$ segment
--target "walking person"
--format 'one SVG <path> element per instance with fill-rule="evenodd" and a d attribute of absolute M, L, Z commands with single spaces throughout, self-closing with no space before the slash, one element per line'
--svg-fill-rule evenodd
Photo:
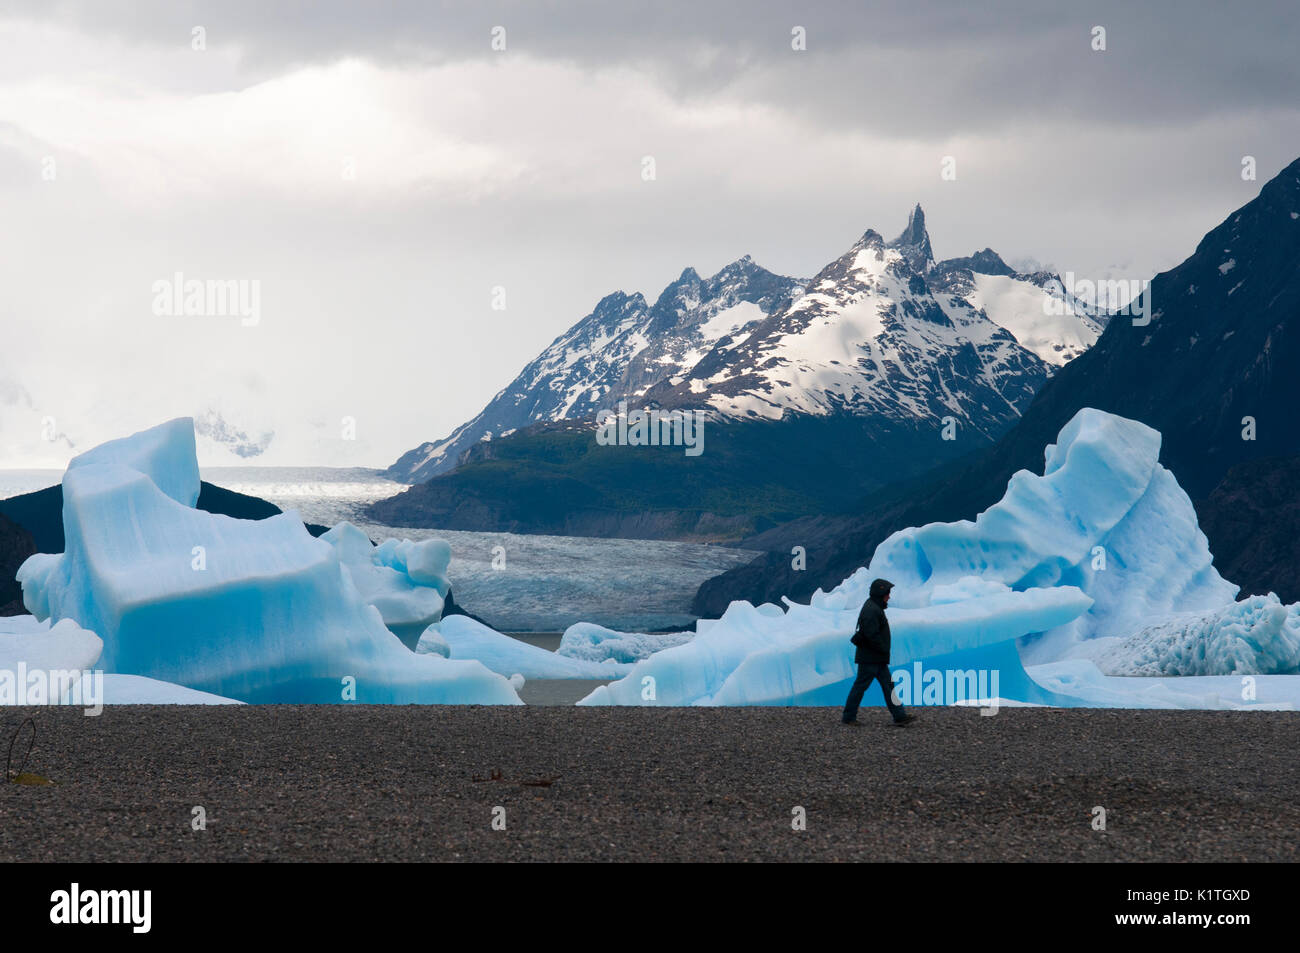
<path fill-rule="evenodd" d="M 902 705 L 895 702 L 892 677 L 888 666 L 891 646 L 890 628 L 885 612 L 893 585 L 890 581 L 878 578 L 871 583 L 869 595 L 860 612 L 855 633 L 851 641 L 856 647 L 855 662 L 858 666 L 858 673 L 850 691 L 842 716 L 842 724 L 858 726 L 857 715 L 863 696 L 873 681 L 878 681 L 895 725 L 901 725 L 915 720 L 915 716 L 906 712 Z"/>

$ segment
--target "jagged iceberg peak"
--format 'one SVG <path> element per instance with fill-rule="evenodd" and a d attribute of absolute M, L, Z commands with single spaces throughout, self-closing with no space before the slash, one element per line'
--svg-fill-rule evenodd
<path fill-rule="evenodd" d="M 1070 630 L 1052 634 L 1053 661 L 1076 641 L 1102 636 L 1127 635 L 1176 611 L 1206 611 L 1232 602 L 1239 588 L 1219 577 L 1190 499 L 1159 461 L 1161 434 L 1144 424 L 1091 408 L 1082 408 L 1062 429 L 1055 443 L 1045 448 L 1042 476 L 1022 470 L 1012 476 L 1002 499 L 972 520 L 931 524 L 897 531 L 878 547 L 869 565 L 836 589 L 864 599 L 867 580 L 879 576 L 895 582 L 894 602 L 900 607 L 928 604 L 934 586 L 951 584 L 972 575 L 1017 589 L 1075 585 L 1097 601 L 1087 616 Z"/>
<path fill-rule="evenodd" d="M 128 436 L 105 442 L 73 458 L 68 465 L 68 474 L 82 467 L 107 464 L 119 464 L 144 474 L 167 496 L 187 507 L 195 507 L 201 489 L 196 447 L 194 418 L 180 417 Z"/>
<path fill-rule="evenodd" d="M 917 273 L 924 274 L 935 263 L 930 240 L 925 225 L 925 215 L 919 202 L 911 212 L 907 226 L 900 235 L 885 246 L 897 249 Z"/>
<path fill-rule="evenodd" d="M 1045 474 L 1020 471 L 1011 477 L 1004 498 L 975 519 L 902 529 L 881 544 L 871 562 L 829 593 L 818 591 L 807 606 L 784 598 L 785 608 L 734 601 L 718 620 L 700 619 L 692 641 L 638 660 L 626 676 L 594 690 L 579 705 L 839 705 L 855 675 L 849 638 L 873 578 L 885 577 L 895 584 L 890 610 L 895 678 L 928 670 L 996 673 L 999 684 L 972 688 L 965 697 L 922 696 L 921 704 L 970 704 L 973 698 L 1061 706 L 1243 708 L 1236 684 L 1220 695 L 1198 685 L 1189 689 L 1107 680 L 1087 656 L 1100 649 L 1103 668 L 1129 675 L 1208 675 L 1293 672 L 1300 663 L 1300 613 L 1270 595 L 1232 603 L 1238 588 L 1217 575 L 1190 501 L 1159 461 L 1161 435 L 1140 422 L 1084 407 L 1045 450 Z M 647 676 L 658 684 L 656 699 L 647 703 L 641 690 Z M 1025 671 L 1032 654 L 1039 667 Z"/>

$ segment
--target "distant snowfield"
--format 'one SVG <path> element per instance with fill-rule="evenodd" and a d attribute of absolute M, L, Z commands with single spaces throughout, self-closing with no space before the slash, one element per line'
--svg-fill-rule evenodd
<path fill-rule="evenodd" d="M 994 424 L 1019 413 L 1018 403 L 1026 397 L 1020 385 L 1032 382 L 1031 391 L 1055 367 L 1087 349 L 1083 341 L 1098 328 L 1085 317 L 1047 315 L 1050 294 L 1024 276 L 1002 278 L 985 288 L 987 302 L 976 302 L 954 292 L 931 292 L 922 273 L 913 269 L 914 247 L 882 242 L 870 231 L 850 250 L 826 268 L 803 295 L 750 332 L 730 360 L 687 374 L 676 386 L 694 394 L 703 393 L 708 406 L 727 417 L 778 420 L 789 414 L 820 416 L 844 413 L 908 422 L 934 420 L 947 413 L 992 433 Z M 972 282 L 989 277 L 973 273 Z"/>
<path fill-rule="evenodd" d="M 391 496 L 405 489 L 407 485 L 387 479 L 380 470 L 366 468 L 239 466 L 200 467 L 200 475 L 203 480 L 233 491 L 261 497 L 279 505 L 296 505 L 295 501 L 311 506 L 318 500 L 347 500 L 369 502 Z M 0 500 L 60 484 L 65 471 L 60 468 L 32 468 L 28 469 L 0 469 Z"/>
<path fill-rule="evenodd" d="M 984 310 L 992 320 L 1010 332 L 1021 345 L 1049 364 L 1060 366 L 1087 350 L 1096 342 L 1102 328 L 1093 319 L 1077 314 L 1047 314 L 1044 304 L 1047 295 L 1042 289 L 1008 276 L 979 274 L 974 276 L 975 289 L 968 300 L 973 307 Z"/>
<path fill-rule="evenodd" d="M 380 470 L 364 468 L 293 467 L 255 467 L 224 466 L 200 468 L 202 479 L 223 488 L 268 500 L 284 510 L 296 509 L 305 522 L 331 526 L 344 520 L 356 523 L 365 505 L 401 493 L 408 486 L 385 478 Z"/>

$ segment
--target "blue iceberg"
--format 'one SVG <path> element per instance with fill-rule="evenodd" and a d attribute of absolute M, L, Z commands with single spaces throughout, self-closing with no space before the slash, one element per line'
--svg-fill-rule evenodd
<path fill-rule="evenodd" d="M 104 640 L 100 666 L 107 673 L 138 675 L 233 699 L 256 703 L 426 703 L 521 704 L 509 681 L 478 663 L 413 653 L 385 626 L 380 611 L 366 601 L 331 543 L 312 538 L 295 511 L 252 522 L 194 510 L 199 487 L 192 421 L 183 418 L 94 449 L 71 461 L 63 481 L 66 552 L 31 556 L 18 571 L 26 606 L 38 619 L 71 620 Z"/>

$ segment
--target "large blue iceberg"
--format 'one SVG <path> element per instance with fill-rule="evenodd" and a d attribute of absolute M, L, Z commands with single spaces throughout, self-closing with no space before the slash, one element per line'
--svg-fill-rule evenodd
<path fill-rule="evenodd" d="M 823 601 L 865 601 L 870 580 L 880 575 L 896 583 L 894 606 L 927 606 L 935 589 L 970 576 L 1007 585 L 1018 592 L 1039 587 L 1076 586 L 1093 598 L 1094 606 L 1069 625 L 1056 628 L 1028 647 L 1026 659 L 1057 659 L 1090 638 L 1126 636 L 1174 612 L 1206 611 L 1232 602 L 1239 588 L 1219 576 L 1189 498 L 1159 461 L 1160 433 L 1138 422 L 1085 407 L 1060 432 L 1057 443 L 1046 448 L 1043 476 L 1020 470 L 1010 478 L 1004 498 L 974 519 L 896 531 L 877 548 L 869 566 L 855 573 Z"/>
<path fill-rule="evenodd" d="M 94 449 L 72 461 L 63 480 L 65 553 L 33 555 L 19 570 L 26 606 L 38 619 L 71 620 L 104 640 L 99 666 L 107 673 L 139 675 L 246 702 L 313 703 L 446 703 L 521 704 L 508 681 L 479 663 L 413 653 L 386 627 L 380 612 L 364 598 L 334 545 L 311 537 L 295 511 L 252 522 L 195 510 L 199 486 L 192 420 L 183 418 Z"/>

